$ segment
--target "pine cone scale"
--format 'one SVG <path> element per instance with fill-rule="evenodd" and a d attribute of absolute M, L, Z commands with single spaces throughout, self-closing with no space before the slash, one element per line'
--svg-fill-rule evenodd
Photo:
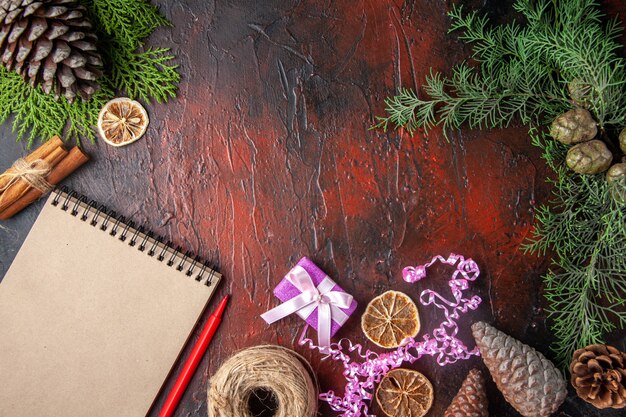
<path fill-rule="evenodd" d="M 89 52 L 96 51 L 96 47 L 94 43 L 81 40 L 74 40 L 76 41 L 72 41 L 73 46 L 74 46 L 84 51 Z"/>
<path fill-rule="evenodd" d="M 83 13 L 77 10 L 72 10 L 74 11 L 70 11 L 66 16 L 66 18 L 67 20 L 80 19 L 83 17 Z"/>
<path fill-rule="evenodd" d="M 4 48 L 6 39 L 11 28 L 6 26 L 1 28 L 0 29 L 0 48 Z"/>
<path fill-rule="evenodd" d="M 99 71 L 99 69 L 97 69 L 103 65 L 103 63 L 101 57 L 97 55 L 87 55 L 88 62 L 95 67 L 96 71 Z"/>
<path fill-rule="evenodd" d="M 16 24 L 12 25 L 11 33 L 10 34 L 8 40 L 9 43 L 13 43 L 16 42 L 25 31 L 28 26 L 28 22 L 24 21 L 18 21 Z"/>
<path fill-rule="evenodd" d="M 78 40 L 85 39 L 87 38 L 85 34 L 81 32 L 72 32 L 70 33 L 65 33 L 59 36 L 58 35 L 58 39 L 63 40 L 67 42 L 74 42 Z M 95 43 L 95 39 L 91 39 L 94 41 Z"/>
<path fill-rule="evenodd" d="M 52 41 L 48 40 L 41 40 L 36 44 L 35 55 L 31 58 L 31 62 L 33 61 L 38 62 L 42 60 L 48 56 L 52 50 L 53 45 Z"/>
<path fill-rule="evenodd" d="M 71 52 L 72 52 L 70 46 L 66 43 L 62 41 L 57 41 L 51 56 L 54 63 L 60 63 L 70 56 Z"/>
<path fill-rule="evenodd" d="M 20 10 L 14 8 L 6 15 L 5 20 L 6 23 L 13 23 L 15 20 L 18 15 L 19 17 L 20 11 Z"/>
<path fill-rule="evenodd" d="M 52 18 L 60 16 L 65 13 L 69 10 L 65 7 L 59 6 L 52 6 L 52 7 L 42 10 L 43 9 L 38 9 L 36 13 L 36 15 L 49 18 Z"/>
<path fill-rule="evenodd" d="M 24 61 L 28 56 L 32 50 L 32 44 L 22 39 L 19 43 L 19 47 L 18 51 L 16 55 L 17 63 L 19 66 L 21 68 Z"/>
<path fill-rule="evenodd" d="M 46 33 L 46 37 L 51 40 L 55 40 L 59 38 L 65 34 L 69 32 L 69 27 L 66 26 L 60 23 L 54 22 L 50 25 L 50 30 Z"/>
<path fill-rule="evenodd" d="M 38 72 L 39 69 L 42 63 L 38 62 L 36 64 L 30 65 L 26 71 L 27 77 L 31 80 L 30 83 L 31 86 L 34 86 L 34 80 L 36 79 Z"/>
<path fill-rule="evenodd" d="M 12 69 L 12 61 L 14 51 L 16 47 L 16 44 L 11 44 L 5 51 L 2 57 L 3 61 L 7 66 L 10 69 Z"/>
<path fill-rule="evenodd" d="M 57 66 L 50 57 L 45 61 L 43 75 L 43 80 L 45 81 L 52 82 L 57 72 Z"/>
<path fill-rule="evenodd" d="M 37 39 L 45 33 L 48 28 L 48 25 L 45 19 L 39 18 L 35 18 L 32 23 L 30 28 L 29 33 L 27 38 L 28 42 L 32 42 Z"/>
<path fill-rule="evenodd" d="M 63 67 L 60 72 L 60 75 L 59 80 L 62 87 L 67 88 L 68 88 L 74 84 L 76 80 L 76 78 L 70 69 L 66 67 Z"/>
<path fill-rule="evenodd" d="M 24 11 L 23 16 L 26 17 L 30 16 L 36 12 L 37 10 L 42 4 L 41 2 L 35 2 L 37 3 L 32 3 L 26 7 Z"/>

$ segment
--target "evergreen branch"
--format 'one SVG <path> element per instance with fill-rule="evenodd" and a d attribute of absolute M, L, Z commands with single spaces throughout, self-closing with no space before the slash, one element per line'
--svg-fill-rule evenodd
<path fill-rule="evenodd" d="M 450 31 L 460 32 L 459 38 L 472 46 L 475 66 L 464 64 L 454 67 L 449 78 L 431 70 L 419 92 L 401 88 L 398 94 L 385 100 L 387 116 L 376 118 L 376 126 L 384 129 L 404 127 L 411 133 L 422 128 L 426 133 L 435 126 L 441 126 L 445 136 L 451 130 L 465 126 L 482 129 L 504 127 L 516 119 L 529 126 L 532 143 L 542 149 L 545 162 L 555 173 L 555 178 L 546 180 L 555 187 L 552 199 L 537 209 L 534 233 L 520 248 L 524 251 L 543 255 L 554 253 L 551 269 L 544 277 L 550 324 L 556 338 L 553 348 L 562 366 L 568 363 L 574 350 L 589 344 L 603 342 L 604 335 L 626 324 L 626 186 L 619 184 L 608 185 L 603 175 L 577 175 L 563 165 L 568 148 L 532 126 L 544 125 L 572 107 L 569 87 L 582 86 L 586 92 L 584 100 L 603 133 L 620 131 L 626 124 L 626 62 L 620 55 L 621 24 L 615 19 L 603 25 L 603 17 L 596 0 L 516 0 L 514 7 L 527 21 L 525 25 L 514 23 L 492 27 L 488 19 L 473 12 L 465 14 L 461 7 L 453 7 L 449 14 L 452 20 Z"/>
<path fill-rule="evenodd" d="M 535 231 L 522 247 L 522 251 L 543 254 L 553 249 L 557 256 L 550 271 L 544 278 L 545 286 L 544 295 L 549 302 L 548 312 L 552 323 L 551 327 L 557 339 L 554 350 L 561 365 L 567 364 L 574 350 L 592 343 L 601 343 L 605 334 L 615 330 L 614 320 L 622 327 L 626 322 L 626 249 L 626 212 L 622 199 L 615 196 L 626 196 L 626 187 L 622 184 L 607 184 L 603 175 L 587 176 L 576 175 L 557 165 L 562 162 L 566 147 L 541 133 L 531 130 L 532 142 L 544 150 L 544 160 L 558 173 L 558 180 L 553 182 L 555 187 L 550 205 L 542 206 L 537 210 Z"/>
<path fill-rule="evenodd" d="M 513 120 L 518 119 L 527 124 L 540 122 L 539 115 L 553 117 L 566 108 L 569 102 L 560 88 L 543 88 L 545 79 L 549 77 L 548 70 L 537 66 L 532 67 L 536 72 L 528 71 L 529 62 L 524 63 L 520 61 L 510 65 L 496 78 L 480 77 L 476 70 L 464 64 L 454 68 L 452 78 L 446 79 L 436 72 L 427 77 L 423 89 L 428 98 L 422 99 L 412 89 L 402 89 L 398 95 L 385 99 L 388 117 L 376 117 L 378 123 L 373 127 L 386 130 L 390 125 L 395 128 L 404 127 L 412 133 L 421 128 L 427 132 L 436 125 L 443 126 L 445 134 L 466 124 L 471 128 L 486 128 L 507 127 Z"/>
<path fill-rule="evenodd" d="M 564 111 L 571 105 L 567 90 L 568 83 L 576 80 L 591 87 L 590 107 L 602 128 L 626 122 L 626 80 L 624 62 L 616 53 L 622 47 L 616 40 L 621 33 L 619 23 L 612 20 L 605 28 L 601 24 L 601 16 L 594 1 L 567 0 L 558 2 L 547 0 L 519 1 L 514 5 L 518 11 L 528 18 L 528 23 L 524 28 L 515 23 L 490 28 L 488 19 L 474 12 L 464 15 L 461 7 L 456 6 L 448 13 L 452 20 L 450 31 L 462 31 L 460 38 L 473 46 L 473 57 L 479 64 L 478 70 L 464 64 L 454 68 L 452 77 L 446 78 L 437 73 L 428 76 L 423 87 L 424 97 L 408 89 L 401 89 L 397 96 L 386 99 L 386 117 L 376 117 L 376 127 L 386 129 L 404 127 L 412 133 L 421 128 L 428 132 L 433 126 L 442 125 L 446 135 L 449 129 L 457 129 L 466 124 L 472 128 L 494 128 L 507 126 L 516 118 L 526 125 L 544 121 Z"/>
<path fill-rule="evenodd" d="M 162 26 L 171 26 L 171 23 L 163 16 L 159 12 L 157 7 L 146 1 L 112 0 L 81 0 L 85 5 L 90 13 L 90 17 L 93 23 L 99 28 L 101 33 L 107 40 L 111 39 L 118 40 L 127 49 L 134 50 L 141 46 L 143 39 L 152 34 L 155 29 Z"/>
<path fill-rule="evenodd" d="M 125 92 L 131 98 L 139 98 L 144 101 L 148 102 L 152 99 L 160 103 L 176 96 L 176 85 L 180 80 L 180 76 L 176 70 L 177 66 L 170 63 L 175 57 L 168 54 L 169 48 L 148 49 L 144 52 L 134 52 L 120 48 L 113 51 L 113 62 L 119 64 L 112 68 L 111 75 L 114 85 L 119 89 Z M 136 76 L 141 73 L 141 77 Z"/>
<path fill-rule="evenodd" d="M 480 17 L 475 11 L 464 16 L 462 6 L 455 5 L 448 14 L 452 19 L 452 23 L 448 32 L 462 31 L 459 38 L 467 43 L 472 45 L 473 49 L 473 53 L 472 57 L 484 66 L 483 71 L 485 73 L 495 72 L 502 69 L 511 58 L 515 59 L 520 54 L 520 47 L 516 40 L 521 37 L 523 31 L 520 26 L 515 23 L 500 26 L 493 28 L 488 27 L 489 22 L 486 16 Z"/>
<path fill-rule="evenodd" d="M 605 334 L 614 331 L 617 327 L 612 323 L 616 321 L 622 329 L 626 321 L 626 312 L 623 308 L 626 301 L 618 295 L 625 293 L 626 266 L 623 261 L 626 250 L 608 256 L 603 250 L 612 251 L 616 244 L 605 236 L 600 236 L 590 247 L 585 240 L 573 250 L 580 250 L 581 246 L 592 253 L 583 269 L 577 260 L 563 262 L 558 268 L 560 272 L 549 272 L 545 278 L 545 296 L 550 303 L 548 314 L 552 321 L 551 328 L 559 342 L 554 346 L 557 359 L 563 364 L 567 364 L 571 358 L 573 351 L 583 346 L 594 343 L 603 343 Z M 555 222 L 542 224 L 548 229 L 559 225 Z M 626 241 L 622 236 L 620 244 L 624 247 Z"/>

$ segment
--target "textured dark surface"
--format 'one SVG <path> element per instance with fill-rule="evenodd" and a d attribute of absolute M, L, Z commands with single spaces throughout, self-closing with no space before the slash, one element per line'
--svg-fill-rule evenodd
<path fill-rule="evenodd" d="M 179 98 L 165 105 L 147 105 L 152 122 L 145 139 L 119 150 L 102 143 L 84 146 L 94 160 L 66 183 L 175 242 L 219 263 L 225 278 L 218 295 L 234 294 L 223 324 L 184 397 L 176 416 L 206 417 L 206 381 L 224 359 L 237 350 L 254 344 L 275 343 L 294 348 L 312 360 L 323 389 L 343 390 L 341 368 L 295 345 L 303 322 L 294 316 L 268 327 L 258 315 L 277 304 L 270 290 L 303 254 L 310 257 L 357 299 L 361 306 L 339 335 L 364 343 L 358 319 L 369 300 L 389 288 L 404 291 L 416 300 L 424 286 L 444 289 L 444 271 L 436 271 L 415 287 L 401 281 L 402 266 L 421 264 L 434 254 L 461 253 L 476 260 L 484 272 L 473 290 L 485 299 L 480 309 L 463 322 L 468 343 L 470 322 L 483 319 L 549 355 L 549 337 L 540 289 L 540 277 L 549 261 L 523 254 L 517 249 L 531 229 L 535 206 L 546 201 L 550 192 L 543 180 L 549 174 L 522 128 L 492 131 L 453 133 L 448 144 L 437 129 L 428 137 L 368 130 L 375 115 L 383 113 L 383 98 L 400 86 L 416 87 L 432 67 L 446 71 L 470 51 L 447 31 L 450 2 L 434 1 L 254 1 L 220 2 L 200 1 L 158 2 L 175 27 L 154 34 L 158 44 L 172 44 L 183 77 Z M 441 368 L 429 357 L 413 365 L 433 381 L 436 398 L 430 416 L 440 416 L 478 359 Z M 0 233 L 0 277 L 5 273 L 39 211 L 41 202 L 10 221 Z M 4 169 L 25 151 L 7 124 L 0 127 L 2 146 L 0 168 Z M 618 416 L 621 412 L 599 412 L 570 396 L 562 407 L 560 416 Z M 491 416 L 507 417 L 516 415 L 490 382 L 488 386 Z M 499 19 L 510 14 L 510 1 L 467 2 L 470 7 L 483 7 Z M 421 308 L 422 328 L 428 330 L 442 318 L 427 308 Z M 624 1 L 616 0 L 606 3 L 609 13 L 624 11 Z M 625 350 L 625 338 L 613 337 L 609 341 Z M 321 416 L 334 415 L 323 404 Z"/>

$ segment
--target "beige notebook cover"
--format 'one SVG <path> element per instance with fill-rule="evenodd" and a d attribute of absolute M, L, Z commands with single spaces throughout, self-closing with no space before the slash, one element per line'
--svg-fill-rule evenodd
<path fill-rule="evenodd" d="M 63 192 L 56 192 L 51 195 L 0 286 L 0 417 L 142 417 L 146 415 L 219 281 L 220 275 L 194 260 L 183 255 L 114 218 Z"/>

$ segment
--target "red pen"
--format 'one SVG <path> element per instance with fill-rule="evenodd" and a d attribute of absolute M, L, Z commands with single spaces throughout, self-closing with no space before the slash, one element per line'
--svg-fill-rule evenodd
<path fill-rule="evenodd" d="M 172 416 L 184 392 L 201 360 L 209 344 L 221 321 L 224 310 L 228 301 L 229 296 L 227 294 L 221 301 L 215 311 L 211 314 L 200 335 L 200 336 L 175 383 L 167 398 L 161 411 L 158 417 L 168 417 Z"/>

